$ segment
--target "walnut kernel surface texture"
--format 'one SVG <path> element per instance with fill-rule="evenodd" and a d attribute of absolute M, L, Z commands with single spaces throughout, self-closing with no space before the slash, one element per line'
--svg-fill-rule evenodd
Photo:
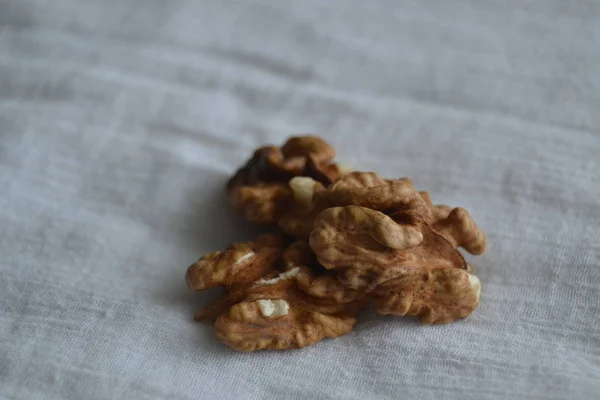
<path fill-rule="evenodd" d="M 240 351 L 299 348 L 313 344 L 327 337 L 334 338 L 350 332 L 357 322 L 357 314 L 371 302 L 379 314 L 399 316 L 416 316 L 423 324 L 446 323 L 468 317 L 478 306 L 482 285 L 457 248 L 479 256 L 486 250 L 486 237 L 465 209 L 433 204 L 428 193 L 416 190 L 411 179 L 383 179 L 373 172 L 346 171 L 334 162 L 335 151 L 327 142 L 316 136 L 291 137 L 282 147 L 267 146 L 256 149 L 249 161 L 227 182 L 227 191 L 232 207 L 249 221 L 279 227 L 280 234 L 264 234 L 249 242 L 230 245 L 227 249 L 205 255 L 187 269 L 186 282 L 191 290 L 200 291 L 216 287 L 223 288 L 223 297 L 195 315 L 195 320 L 211 320 L 217 337 L 225 344 Z"/>

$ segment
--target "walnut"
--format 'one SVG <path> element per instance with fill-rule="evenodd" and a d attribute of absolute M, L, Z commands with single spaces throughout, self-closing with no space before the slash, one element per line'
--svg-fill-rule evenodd
<path fill-rule="evenodd" d="M 343 177 L 339 180 L 328 187 L 326 197 L 330 204 L 336 206 L 356 205 L 387 213 L 397 212 L 404 210 L 412 210 L 426 217 L 431 213 L 426 203 L 415 190 L 412 181 L 407 178 L 388 180 L 382 179 L 372 172 L 351 172 Z"/>
<path fill-rule="evenodd" d="M 319 186 L 314 185 L 311 194 L 308 180 L 301 186 L 292 183 L 299 178 L 291 179 L 290 184 L 294 198 L 299 199 L 301 206 L 292 208 L 279 219 L 279 226 L 286 234 L 302 239 L 308 239 L 315 219 L 323 210 L 331 207 L 353 205 L 360 206 L 388 213 L 398 212 L 404 210 L 411 210 L 431 219 L 431 208 L 415 190 L 411 181 L 407 178 L 394 180 L 384 180 L 372 172 L 349 172 L 324 190 Z"/>
<path fill-rule="evenodd" d="M 439 232 L 447 238 L 457 247 L 462 247 L 470 253 L 477 255 L 484 254 L 486 247 L 486 236 L 475 223 L 468 211 L 462 208 L 453 208 L 445 218 L 441 218 L 432 225 L 433 229 Z"/>
<path fill-rule="evenodd" d="M 291 190 L 287 184 L 275 182 L 259 182 L 251 186 L 242 186 L 236 187 L 230 191 L 229 195 L 230 201 L 236 211 L 244 216 L 249 221 L 257 223 L 270 224 L 274 223 L 280 219 L 287 211 L 293 202 Z"/>
<path fill-rule="evenodd" d="M 290 304 L 285 300 L 281 298 L 285 292 L 275 294 L 276 300 L 264 299 L 253 301 L 244 301 L 236 304 L 229 309 L 227 313 L 216 319 L 214 326 L 217 337 L 228 346 L 241 351 L 251 351 L 263 349 L 280 349 L 299 348 L 311 345 L 327 337 L 334 338 L 350 332 L 356 323 L 356 317 L 351 313 L 327 314 L 312 310 L 308 307 L 302 307 L 296 304 Z M 269 309 L 278 310 L 274 314 Z"/>
<path fill-rule="evenodd" d="M 413 211 L 395 213 L 389 216 L 381 212 L 358 206 L 328 208 L 317 217 L 310 239 L 310 245 L 323 267 L 338 271 L 338 280 L 347 287 L 373 294 L 374 303 L 380 313 L 398 315 L 416 315 L 425 323 L 442 323 L 465 317 L 475 309 L 479 300 L 480 285 L 475 277 L 469 274 L 466 262 L 456 248 L 457 244 L 465 241 L 460 239 L 477 235 L 460 235 L 458 229 L 452 230 L 454 241 L 433 229 L 423 216 Z"/>
<path fill-rule="evenodd" d="M 229 287 L 249 283 L 261 277 L 274 270 L 276 263 L 284 252 L 284 239 L 275 235 L 260 235 L 255 241 L 230 245 L 225 251 L 218 251 L 205 255 L 188 268 L 186 275 L 186 283 L 191 290 L 197 291 L 204 290 L 217 286 Z"/>
<path fill-rule="evenodd" d="M 228 256 L 205 256 L 202 265 L 197 264 L 188 283 L 191 288 L 206 288 L 217 284 L 229 286 L 225 296 L 196 315 L 196 319 L 212 319 L 217 337 L 229 346 L 242 351 L 250 351 L 267 348 L 277 349 L 298 348 L 310 345 L 327 337 L 337 337 L 350 331 L 356 323 L 356 314 L 366 303 L 367 299 L 359 293 L 345 288 L 331 274 L 318 264 L 307 243 L 297 242 L 290 246 L 282 253 L 277 240 L 276 252 L 254 245 L 255 258 L 245 266 L 252 271 L 253 280 L 248 283 L 249 274 L 242 280 L 229 278 L 234 265 L 246 257 L 248 244 L 233 245 Z M 200 268 L 209 271 L 205 275 L 212 276 L 211 285 L 206 284 L 207 279 L 200 279 L 201 285 L 191 284 L 197 282 Z M 261 277 L 255 278 L 259 271 L 266 271 Z M 223 270 L 227 273 L 221 274 L 213 272 Z"/>
<path fill-rule="evenodd" d="M 365 302 L 350 302 L 344 303 L 316 297 L 304 291 L 305 287 L 300 282 L 311 287 L 308 281 L 313 280 L 319 285 L 319 278 L 314 277 L 307 267 L 296 267 L 291 270 L 269 279 L 260 280 L 243 290 L 243 299 L 236 302 L 224 313 L 215 319 L 214 326 L 217 337 L 227 345 L 241 351 L 250 351 L 267 348 L 276 349 L 299 348 L 313 344 L 327 337 L 337 337 L 350 332 L 356 323 L 356 315 Z"/>
<path fill-rule="evenodd" d="M 292 191 L 295 202 L 294 207 L 290 207 L 287 212 L 282 215 L 278 222 L 280 229 L 285 233 L 299 239 L 308 239 L 313 227 L 314 220 L 320 212 L 332 206 L 326 197 L 326 190 L 320 183 L 308 177 L 297 177 L 290 180 L 289 185 Z"/>
<path fill-rule="evenodd" d="M 462 247 L 473 254 L 481 254 L 485 251 L 486 241 L 485 235 L 477 226 L 468 212 L 461 208 L 454 208 L 444 205 L 433 205 L 428 192 L 417 192 L 414 188 L 412 181 L 407 178 L 390 180 L 382 179 L 372 172 L 357 172 L 348 173 L 328 187 L 325 193 L 321 193 L 313 207 L 317 214 L 328 207 L 352 205 L 360 206 L 379 211 L 391 215 L 407 212 L 419 214 L 437 231 L 453 242 L 458 247 Z"/>
<path fill-rule="evenodd" d="M 391 216 L 408 212 L 419 215 L 437 231 L 443 235 L 458 247 L 462 247 L 473 254 L 481 254 L 485 251 L 486 239 L 484 234 L 477 226 L 468 212 L 461 208 L 454 208 L 444 205 L 433 205 L 428 192 L 417 192 L 414 188 L 412 181 L 406 178 L 391 180 L 382 179 L 372 172 L 351 172 L 339 179 L 324 190 L 315 184 L 312 185 L 313 190 L 310 194 L 311 185 L 307 181 L 302 188 L 295 185 L 290 185 L 295 198 L 305 196 L 303 207 L 299 207 L 283 216 L 280 221 L 280 226 L 285 233 L 301 238 L 307 238 L 317 216 L 327 208 L 351 205 L 360 206 L 379 211 Z M 308 193 L 297 193 L 303 191 Z"/>
<path fill-rule="evenodd" d="M 298 209 L 302 210 L 303 209 L 307 210 L 313 208 L 313 202 L 315 198 L 315 194 L 324 191 L 323 185 L 309 177 L 293 177 L 289 182 L 290 188 Z"/>
<path fill-rule="evenodd" d="M 414 269 L 407 268 L 402 275 L 378 286 L 373 293 L 373 301 L 378 312 L 382 314 L 388 314 L 400 316 L 407 315 L 416 315 L 424 323 L 449 323 L 458 318 L 465 318 L 471 314 L 478 304 L 481 290 L 481 285 L 478 278 L 464 270 L 445 266 L 425 265 Z"/>
<path fill-rule="evenodd" d="M 436 232 L 417 214 L 406 214 L 404 223 L 399 223 L 381 212 L 358 206 L 348 206 L 330 208 L 322 212 L 317 219 L 310 240 L 310 245 L 317 256 L 318 260 L 325 268 L 341 271 L 340 278 L 350 287 L 355 289 L 370 290 L 376 285 L 394 278 L 404 270 L 405 265 L 436 259 L 441 263 L 457 268 L 463 268 L 466 264 L 462 256 L 448 240 Z"/>
<path fill-rule="evenodd" d="M 322 306 L 326 305 L 328 300 L 334 306 L 355 301 L 360 301 L 365 297 L 363 293 L 346 287 L 339 282 L 335 274 L 329 271 L 319 264 L 315 255 L 306 241 L 297 241 L 287 248 L 283 255 L 284 269 L 289 270 L 300 268 L 299 273 L 295 277 L 297 283 L 300 289 L 305 293 L 309 295 L 323 300 L 320 305 Z"/>
<path fill-rule="evenodd" d="M 298 176 L 304 176 L 312 178 L 323 185 L 327 185 L 341 177 L 341 168 L 336 164 L 332 163 L 335 153 L 334 149 L 322 139 L 315 136 L 291 137 L 281 148 L 273 146 L 265 146 L 255 151 L 253 156 L 230 180 L 227 185 L 230 201 L 235 209 L 252 222 L 271 224 L 276 223 L 279 219 L 290 207 L 293 203 L 292 192 L 288 184 L 291 179 Z"/>
<path fill-rule="evenodd" d="M 316 136 L 301 136 L 288 139 L 285 144 L 280 148 L 285 158 L 302 157 L 310 156 L 317 165 L 325 165 L 330 163 L 334 159 L 336 154 L 334 149 L 327 143 L 323 139 Z"/>
<path fill-rule="evenodd" d="M 484 253 L 486 248 L 486 236 L 475 223 L 468 211 L 462 208 L 455 208 L 445 205 L 433 205 L 428 192 L 418 192 L 431 211 L 428 222 L 432 224 L 433 229 L 441 233 L 458 247 L 462 247 L 472 254 L 479 255 Z"/>

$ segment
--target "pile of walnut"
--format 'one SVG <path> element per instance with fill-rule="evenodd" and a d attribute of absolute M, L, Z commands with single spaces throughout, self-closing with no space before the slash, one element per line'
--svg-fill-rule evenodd
<path fill-rule="evenodd" d="M 446 323 L 469 316 L 478 305 L 481 285 L 457 248 L 461 247 L 474 255 L 485 252 L 486 238 L 465 209 L 432 204 L 427 192 L 417 192 L 409 179 L 385 180 L 370 172 L 347 172 L 333 162 L 335 150 L 318 136 L 292 137 L 281 147 L 261 147 L 228 183 L 227 190 L 232 206 L 252 222 L 277 225 L 283 233 L 279 235 L 262 235 L 250 242 L 230 245 L 226 250 L 206 255 L 187 269 L 186 280 L 189 288 L 198 291 L 220 286 L 225 289 L 224 297 L 197 314 L 194 318 L 212 320 L 217 337 L 232 348 L 244 351 L 297 348 L 310 345 L 326 337 L 337 337 L 349 332 L 355 326 L 357 313 L 371 302 L 379 313 L 398 316 L 415 315 L 424 323 Z"/>

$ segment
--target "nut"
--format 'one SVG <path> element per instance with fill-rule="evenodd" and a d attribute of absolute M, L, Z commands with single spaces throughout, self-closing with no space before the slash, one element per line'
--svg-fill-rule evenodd
<path fill-rule="evenodd" d="M 380 212 L 363 207 L 348 206 L 331 208 L 322 212 L 317 219 L 310 237 L 310 245 L 322 265 L 326 268 L 340 271 L 342 280 L 353 289 L 365 289 L 394 278 L 408 265 L 437 259 L 442 263 L 458 268 L 463 268 L 466 264 L 461 255 L 449 241 L 430 227 L 422 217 L 417 214 L 402 214 L 404 220 L 400 222 L 400 215 L 396 215 L 396 220 Z"/>
<path fill-rule="evenodd" d="M 421 215 L 412 212 L 398 213 L 388 216 L 378 211 L 356 206 L 328 208 L 318 216 L 310 240 L 310 245 L 324 268 L 339 271 L 338 280 L 349 288 L 373 294 L 374 303 L 380 313 L 398 315 L 417 315 L 424 323 L 447 322 L 468 316 L 477 307 L 479 286 L 476 290 L 472 284 L 476 278 L 470 278 L 465 260 L 456 249 L 456 245 L 445 236 L 435 231 Z"/>
<path fill-rule="evenodd" d="M 325 165 L 331 163 L 335 157 L 336 153 L 332 146 L 319 137 L 307 135 L 307 136 L 291 137 L 281 148 L 283 155 L 287 158 L 311 156 L 316 164 L 321 165 Z"/>
<path fill-rule="evenodd" d="M 205 290 L 217 286 L 224 286 L 228 287 L 247 284 L 261 277 L 274 270 L 276 263 L 282 254 L 284 247 L 283 238 L 275 235 L 261 235 L 255 241 L 231 245 L 224 251 L 220 251 L 208 254 L 189 267 L 186 274 L 186 282 L 189 288 L 196 291 Z"/>
<path fill-rule="evenodd" d="M 215 319 L 214 326 L 217 337 L 228 346 L 241 351 L 250 351 L 268 348 L 276 349 L 299 348 L 313 344 L 327 337 L 336 337 L 349 332 L 356 323 L 356 315 L 360 307 L 358 302 L 342 304 L 333 302 L 328 302 L 304 292 L 298 284 L 297 277 L 309 272 L 304 267 L 302 273 L 288 274 L 284 273 L 272 278 L 256 282 L 234 294 L 235 300 L 224 312 Z M 300 271 L 297 266 L 293 271 Z"/>
<path fill-rule="evenodd" d="M 247 288 L 244 294 L 244 300 L 231 306 L 227 312 L 217 318 L 215 322 L 215 331 L 219 339 L 229 346 L 242 351 L 250 351 L 267 348 L 277 349 L 298 348 L 313 344 L 327 337 L 337 337 L 349 332 L 356 323 L 356 313 L 367 304 L 365 300 L 342 296 L 349 291 L 338 284 L 333 288 L 326 284 L 328 277 L 316 277 L 308 266 L 295 267 L 273 278 L 260 280 Z"/>
<path fill-rule="evenodd" d="M 356 301 L 360 302 L 365 298 L 364 294 L 358 291 L 350 289 L 341 284 L 336 277 L 335 273 L 327 270 L 319 264 L 315 255 L 307 242 L 301 241 L 297 241 L 287 248 L 283 255 L 284 268 L 289 271 L 298 270 L 296 277 L 296 282 L 299 288 L 306 294 L 318 298 L 322 300 L 320 304 L 323 308 L 326 304 L 331 304 L 334 308 L 340 304 L 345 304 Z"/>
<path fill-rule="evenodd" d="M 420 214 L 426 217 L 430 217 L 431 211 L 428 205 L 414 189 L 412 182 L 408 179 L 386 180 L 382 179 L 372 172 L 350 172 L 332 184 L 326 190 L 316 187 L 312 196 L 305 194 L 296 194 L 299 190 L 310 191 L 307 187 L 300 188 L 296 185 L 291 187 L 295 197 L 305 196 L 301 208 L 295 208 L 282 215 L 279 221 L 280 228 L 289 235 L 302 239 L 308 239 L 315 219 L 322 211 L 328 208 L 338 206 L 356 205 L 383 212 L 387 214 L 409 210 Z M 307 202 L 310 197 L 311 203 Z"/>
<path fill-rule="evenodd" d="M 341 177 L 344 173 L 343 167 L 337 164 L 331 164 L 321 163 L 312 155 L 307 156 L 307 163 L 306 168 L 303 174 L 312 177 L 316 180 L 325 185 L 329 184 L 335 181 Z"/>
<path fill-rule="evenodd" d="M 248 221 L 256 223 L 269 224 L 276 223 L 287 210 L 292 201 L 291 191 L 286 184 L 274 182 L 272 183 L 259 182 L 251 186 L 246 186 L 234 187 L 229 194 L 230 200 L 236 210 L 243 215 Z"/>
<path fill-rule="evenodd" d="M 255 151 L 253 157 L 228 181 L 227 188 L 230 200 L 234 208 L 252 222 L 271 224 L 276 223 L 279 219 L 293 204 L 292 192 L 287 183 L 294 177 L 303 176 L 311 178 L 323 185 L 328 185 L 341 176 L 340 168 L 335 164 L 331 163 L 335 155 L 334 149 L 323 140 L 315 136 L 291 137 L 282 147 L 266 146 Z"/>
<path fill-rule="evenodd" d="M 289 182 L 289 185 L 292 192 L 294 198 L 299 207 L 307 209 L 312 207 L 313 201 L 314 196 L 316 192 L 324 189 L 320 183 L 309 177 L 300 176 L 292 178 Z"/>
<path fill-rule="evenodd" d="M 418 192 L 415 191 L 412 181 L 407 178 L 391 180 L 386 180 L 382 179 L 372 172 L 351 172 L 340 179 L 328 187 L 326 197 L 330 204 L 337 206 L 356 205 L 387 213 L 391 213 L 406 210 L 411 210 L 427 217 L 430 213 L 429 208 Z"/>
<path fill-rule="evenodd" d="M 248 244 L 232 245 L 228 251 L 203 257 L 202 268 L 195 267 L 192 274 L 194 283 L 201 281 L 201 285 L 187 283 L 192 288 L 207 288 L 218 284 L 225 285 L 233 282 L 225 296 L 196 315 L 196 319 L 212 319 L 217 337 L 229 346 L 242 351 L 249 351 L 267 348 L 283 349 L 305 347 L 327 337 L 337 337 L 350 331 L 356 322 L 355 316 L 368 300 L 359 293 L 345 288 L 331 274 L 318 264 L 307 243 L 297 241 L 282 253 L 279 246 L 276 251 L 267 252 L 265 248 L 262 253 L 253 256 L 247 250 Z M 243 279 L 241 284 L 237 280 L 227 279 L 234 264 L 243 264 L 254 272 L 265 271 L 264 275 L 251 281 Z M 205 285 L 206 279 L 197 279 L 198 270 L 213 271 L 227 270 L 225 274 L 209 274 L 215 282 L 211 285 Z M 254 245 L 253 253 L 258 253 L 262 247 Z M 262 262 L 266 264 L 262 269 L 256 265 Z M 254 242 L 264 243 L 266 239 L 260 239 Z M 276 266 L 283 266 L 283 271 Z"/>
<path fill-rule="evenodd" d="M 471 314 L 478 305 L 481 288 L 480 282 L 478 278 L 464 270 L 444 266 L 436 267 L 425 266 L 414 269 L 407 269 L 405 274 L 379 285 L 373 294 L 373 301 L 378 312 L 382 314 L 389 314 L 397 316 L 412 315 L 416 316 L 424 323 L 449 323 L 458 318 L 465 318 Z"/>
<path fill-rule="evenodd" d="M 260 182 L 285 182 L 295 176 L 300 175 L 306 165 L 306 160 L 301 157 L 292 157 L 285 159 L 283 154 L 279 148 L 274 146 L 265 146 L 256 150 L 253 155 L 242 168 L 240 168 L 227 184 L 227 189 L 231 191 L 232 187 L 254 185 Z"/>
<path fill-rule="evenodd" d="M 484 253 L 486 248 L 486 237 L 476 224 L 468 211 L 462 208 L 453 208 L 445 218 L 441 218 L 433 224 L 433 228 L 449 239 L 457 247 L 461 247 L 472 254 L 479 255 Z"/>
<path fill-rule="evenodd" d="M 356 323 L 355 315 L 342 313 L 336 314 L 325 314 L 298 306 L 288 305 L 285 314 L 275 316 L 271 315 L 265 316 L 259 302 L 279 302 L 279 304 L 288 304 L 285 300 L 270 300 L 245 301 L 234 305 L 223 315 L 217 318 L 214 325 L 216 336 L 225 344 L 237 350 L 248 352 L 263 349 L 280 349 L 299 348 L 311 345 L 327 337 L 334 338 L 350 332 Z"/>
<path fill-rule="evenodd" d="M 289 184 L 296 202 L 296 206 L 289 208 L 287 212 L 282 215 L 278 222 L 280 229 L 285 233 L 293 237 L 300 239 L 308 239 L 313 226 L 314 220 L 321 211 L 331 206 L 324 196 L 326 192 L 323 186 L 311 178 L 305 177 L 297 177 L 290 180 Z"/>

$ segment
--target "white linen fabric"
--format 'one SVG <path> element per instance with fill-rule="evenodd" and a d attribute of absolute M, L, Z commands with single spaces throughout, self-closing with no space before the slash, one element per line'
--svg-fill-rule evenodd
<path fill-rule="evenodd" d="M 596 1 L 522 0 L 348 1 L 212 0 L 0 0 L 0 398 L 5 399 L 469 399 L 599 399 L 600 389 L 600 3 Z M 375 170 L 387 178 L 409 176 L 437 202 L 466 207 L 489 236 L 489 251 L 483 256 L 470 258 L 483 284 L 481 304 L 470 318 L 446 326 L 423 326 L 411 318 L 388 318 L 365 312 L 353 333 L 297 351 L 236 352 L 217 342 L 209 325 L 192 322 L 192 315 L 217 294 L 189 294 L 183 280 L 187 266 L 203 254 L 252 237 L 257 231 L 229 209 L 224 192 L 225 179 L 261 144 L 281 144 L 289 134 L 320 132 L 338 149 L 339 159 L 360 170 Z"/>

